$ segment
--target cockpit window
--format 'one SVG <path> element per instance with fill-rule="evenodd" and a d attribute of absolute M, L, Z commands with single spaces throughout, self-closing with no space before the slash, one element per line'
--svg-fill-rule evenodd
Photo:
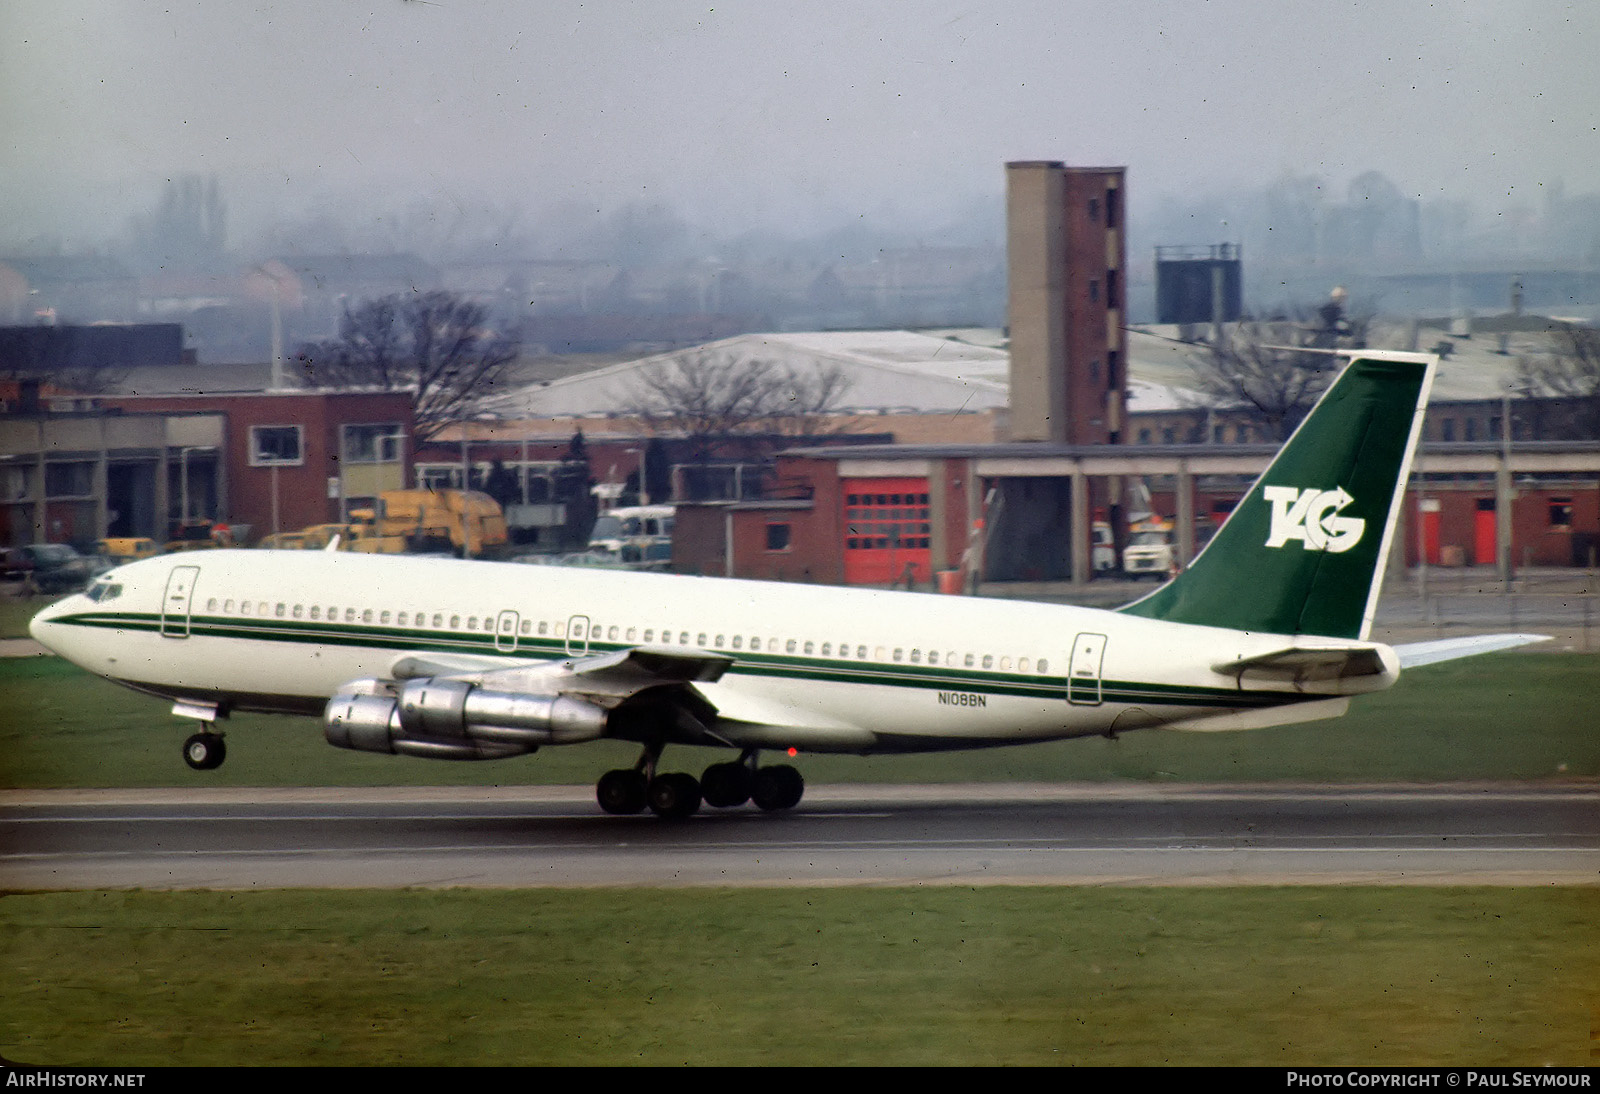
<path fill-rule="evenodd" d="M 123 591 L 123 585 L 119 582 L 108 581 L 104 579 L 93 582 L 86 591 L 86 595 L 91 601 L 100 602 L 110 600 L 120 596 Z"/>

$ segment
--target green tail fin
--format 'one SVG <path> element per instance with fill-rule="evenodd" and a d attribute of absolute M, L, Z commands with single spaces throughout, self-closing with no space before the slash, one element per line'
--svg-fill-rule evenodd
<path fill-rule="evenodd" d="M 1368 634 L 1437 359 L 1430 355 L 1374 352 L 1355 358 L 1340 374 L 1192 565 L 1172 582 L 1121 610 L 1130 614 L 1170 621 L 1260 632 L 1365 639 Z"/>

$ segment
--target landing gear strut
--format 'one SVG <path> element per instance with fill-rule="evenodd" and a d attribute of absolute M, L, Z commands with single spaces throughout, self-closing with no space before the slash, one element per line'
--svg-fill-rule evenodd
<path fill-rule="evenodd" d="M 732 808 L 752 801 L 763 812 L 793 808 L 803 797 L 804 779 L 792 765 L 757 766 L 757 750 L 746 750 L 739 760 L 713 764 L 706 769 L 699 780 L 685 773 L 656 773 L 660 747 L 647 747 L 634 768 L 609 770 L 596 784 L 597 799 L 603 811 L 620 816 L 640 813 L 647 807 L 663 819 L 682 819 L 694 814 L 703 803 L 715 808 Z"/>
<path fill-rule="evenodd" d="M 213 770 L 221 766 L 226 757 L 225 739 L 208 725 L 206 729 L 189 737 L 184 743 L 182 751 L 185 762 L 194 770 Z"/>

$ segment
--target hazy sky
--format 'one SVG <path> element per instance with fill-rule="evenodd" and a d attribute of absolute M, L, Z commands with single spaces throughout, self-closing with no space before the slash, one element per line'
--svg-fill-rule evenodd
<path fill-rule="evenodd" d="M 1233 184 L 1258 187 L 1286 174 L 1321 174 L 1338 190 L 1365 169 L 1383 170 L 1413 197 L 1465 197 L 1485 216 L 1511 204 L 1537 205 L 1541 188 L 1562 181 L 1568 194 L 1600 190 L 1600 4 L 1592 0 L 1252 0 L 983 2 L 818 0 L 719 3 L 431 0 L 199 2 L 195 0 L 0 0 L 0 242 L 50 234 L 69 244 L 92 242 L 155 202 L 166 176 L 215 172 L 230 206 L 233 236 L 331 197 L 359 194 L 368 216 L 385 216 L 420 193 L 443 209 L 484 201 L 577 210 L 659 199 L 727 235 L 751 225 L 810 226 L 822 219 L 913 217 L 1002 189 L 1002 163 L 1020 158 L 1128 165 L 1135 204 Z"/>

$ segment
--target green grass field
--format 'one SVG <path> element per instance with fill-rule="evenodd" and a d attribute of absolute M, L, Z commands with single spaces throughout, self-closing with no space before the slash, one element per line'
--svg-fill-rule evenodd
<path fill-rule="evenodd" d="M 1600 775 L 1600 658 L 1594 655 L 1509 653 L 1412 670 L 1389 692 L 1358 698 L 1343 719 L 1250 732 L 1207 734 L 1142 731 L 1111 740 L 1101 738 L 954 754 L 873 757 L 801 756 L 797 762 L 809 782 L 1061 781 L 1122 779 L 1183 781 L 1528 779 Z M 544 750 L 532 756 L 490 763 L 450 763 L 340 751 L 325 744 L 317 720 L 243 715 L 225 723 L 230 758 L 217 772 L 192 772 L 179 758 L 178 745 L 195 726 L 170 716 L 168 704 L 117 688 L 52 657 L 0 660 L 0 692 L 7 714 L 0 728 L 0 787 L 589 784 L 609 767 L 633 763 L 635 747 L 611 742 Z M 694 773 L 726 752 L 669 748 L 666 762 Z"/>
<path fill-rule="evenodd" d="M 1592 1065 L 1591 1031 L 1600 1026 L 1600 888 L 1264 888 L 1083 888 L 477 891 L 9 894 L 0 899 L 0 1057 L 19 1062 L 129 1066 L 172 1064 L 1187 1064 Z M 1586 655 L 1510 653 L 1417 670 L 1341 720 L 1239 734 L 1134 733 L 1123 737 L 932 757 L 799 757 L 808 781 L 1324 780 L 1331 781 L 1526 779 L 1600 775 L 1600 659 Z M 49 657 L 0 661 L 0 787 L 580 783 L 634 756 L 631 746 L 591 744 L 501 763 L 453 764 L 342 752 L 326 746 L 316 721 L 246 716 L 229 723 L 230 760 L 219 772 L 191 772 L 176 751 L 190 727 L 169 716 L 165 703 L 126 692 Z M 683 749 L 667 755 L 690 771 L 711 759 Z"/>
<path fill-rule="evenodd" d="M 611 1064 L 1588 1065 L 1600 994 L 1600 890 L 1594 889 L 983 889 L 104 894 L 11 895 L 0 901 L 0 1054 L 16 1062 L 133 1066 L 170 1064 Z"/>

